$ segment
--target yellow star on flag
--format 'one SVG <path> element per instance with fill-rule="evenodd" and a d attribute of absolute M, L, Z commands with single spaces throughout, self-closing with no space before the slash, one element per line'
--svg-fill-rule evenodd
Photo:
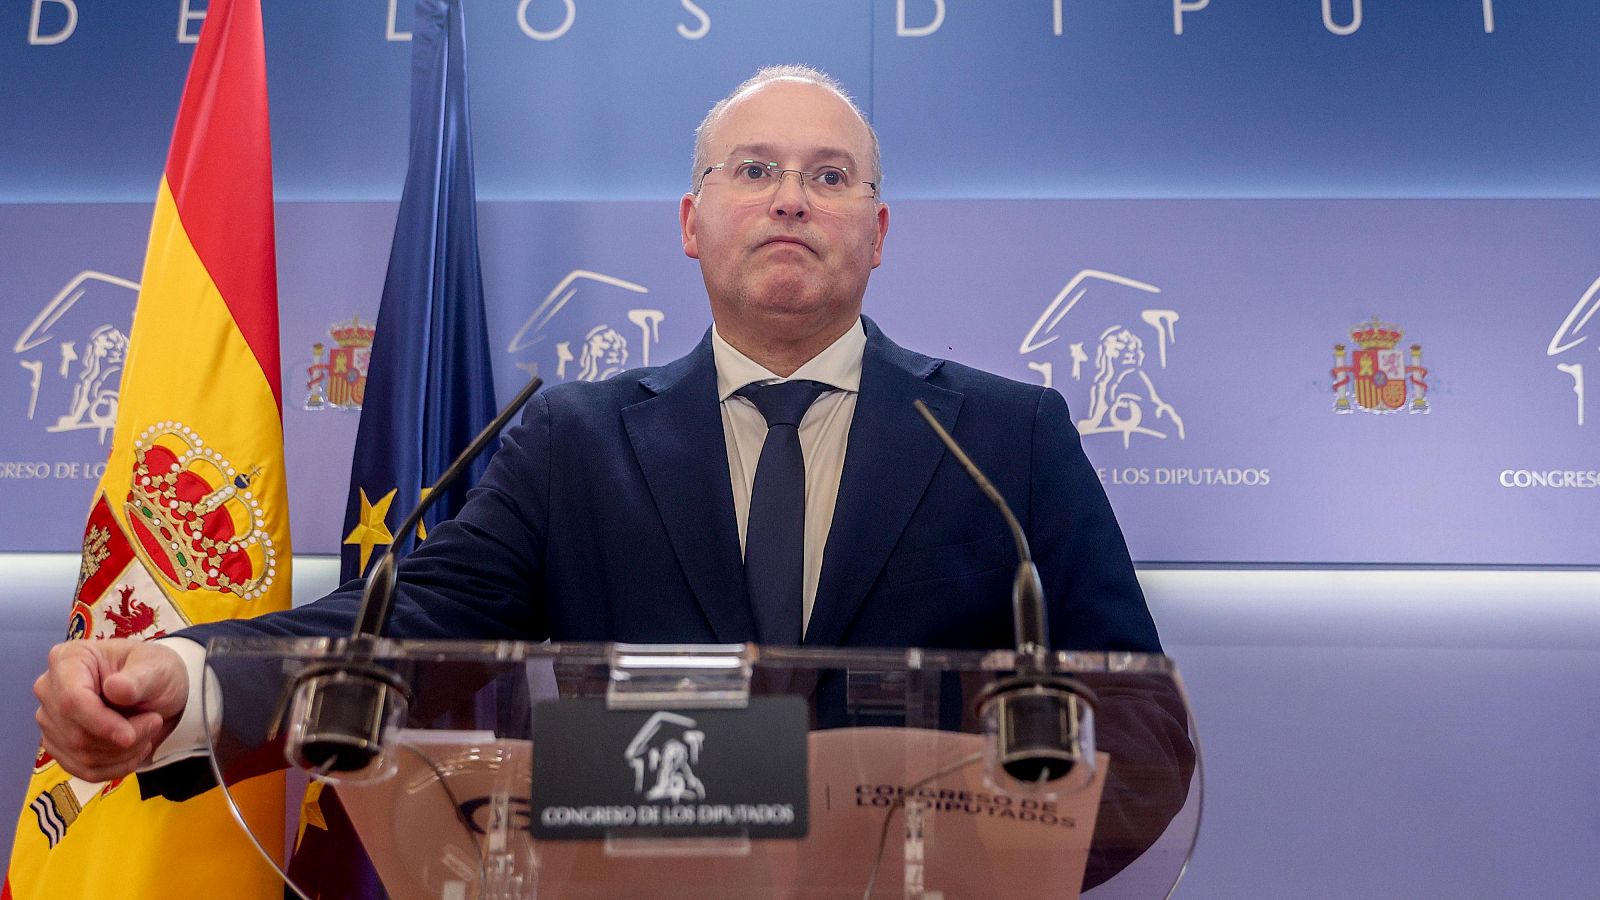
<path fill-rule="evenodd" d="M 423 541 L 427 539 L 427 529 L 425 523 L 419 519 L 417 527 L 418 540 Z M 424 487 L 420 490 L 419 505 L 427 499 L 433 488 L 431 487 Z"/>
<path fill-rule="evenodd" d="M 295 844 L 297 849 L 301 844 L 308 825 L 324 830 L 328 830 L 326 821 L 320 806 L 320 795 L 324 787 L 323 782 L 313 780 L 308 786 L 303 798 L 300 814 L 300 821 Z"/>
<path fill-rule="evenodd" d="M 365 572 L 375 544 L 392 544 L 393 536 L 385 522 L 386 515 L 398 489 L 392 489 L 375 504 L 369 501 L 364 488 L 359 488 L 361 510 L 358 523 L 344 539 L 343 544 L 360 546 L 359 571 Z"/>

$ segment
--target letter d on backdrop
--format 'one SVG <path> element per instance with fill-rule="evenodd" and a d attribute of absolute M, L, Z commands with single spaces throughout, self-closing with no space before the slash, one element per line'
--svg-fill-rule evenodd
<path fill-rule="evenodd" d="M 29 45 L 58 45 L 68 39 L 75 30 L 78 19 L 78 13 L 75 0 L 33 0 L 30 17 L 28 40 Z M 42 8 L 45 2 L 57 4 L 66 10 L 66 24 L 58 31 L 49 35 L 40 35 L 39 30 Z"/>
<path fill-rule="evenodd" d="M 945 0 L 933 0 L 935 14 L 931 22 L 925 26 L 908 27 L 906 21 L 906 0 L 897 0 L 897 36 L 904 37 L 923 37 L 933 34 L 941 27 L 945 17 Z"/>

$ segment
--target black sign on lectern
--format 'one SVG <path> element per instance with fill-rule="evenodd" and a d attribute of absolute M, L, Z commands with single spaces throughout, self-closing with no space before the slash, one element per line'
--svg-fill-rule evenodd
<path fill-rule="evenodd" d="M 537 840 L 635 837 L 710 838 L 801 838 L 808 833 L 807 706 L 800 696 L 751 697 L 747 708 L 609 710 L 601 698 L 546 701 L 537 705 L 532 736 L 536 754 L 531 787 L 531 830 Z"/>

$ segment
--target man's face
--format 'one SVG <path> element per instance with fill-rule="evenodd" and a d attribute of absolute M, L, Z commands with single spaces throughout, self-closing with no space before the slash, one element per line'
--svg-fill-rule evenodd
<path fill-rule="evenodd" d="M 685 195 L 679 208 L 685 254 L 700 261 L 714 319 L 723 335 L 733 342 L 797 342 L 841 334 L 858 318 L 870 270 L 880 264 L 889 211 L 866 186 L 822 203 L 793 175 L 783 176 L 775 191 L 753 196 L 730 185 L 731 173 L 719 169 L 706 178 L 698 195 Z M 707 165 L 737 157 L 777 163 L 783 168 L 811 171 L 827 165 L 847 167 L 857 180 L 873 178 L 870 138 L 865 126 L 844 101 L 827 89 L 806 82 L 776 80 L 736 99 L 712 125 L 707 142 Z"/>

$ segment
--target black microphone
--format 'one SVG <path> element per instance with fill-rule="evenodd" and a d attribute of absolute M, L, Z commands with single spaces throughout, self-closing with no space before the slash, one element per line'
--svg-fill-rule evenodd
<path fill-rule="evenodd" d="M 393 603 L 396 582 L 397 550 L 410 536 L 428 510 L 465 471 L 543 384 L 536 375 L 451 463 L 401 525 L 367 577 L 356 621 L 340 657 L 308 666 L 294 678 L 287 718 L 290 731 L 284 752 L 291 764 L 320 774 L 329 772 L 360 773 L 384 753 L 384 736 L 390 726 L 403 721 L 410 697 L 404 681 L 393 671 L 375 663 L 377 641 L 382 637 Z M 381 778 L 382 771 L 369 774 Z"/>
<path fill-rule="evenodd" d="M 1029 786 L 1056 783 L 1075 773 L 1074 783 L 1085 786 L 1092 778 L 1095 759 L 1093 719 L 1095 696 L 1083 683 L 1056 672 L 1049 647 L 1047 614 L 1042 583 L 1022 527 L 998 491 L 920 399 L 912 404 L 986 497 L 997 507 L 1012 533 L 1020 561 L 1013 582 L 1013 610 L 1016 641 L 1016 674 L 1000 679 L 985 687 L 976 700 L 993 743 L 990 763 L 1017 781 Z"/>

